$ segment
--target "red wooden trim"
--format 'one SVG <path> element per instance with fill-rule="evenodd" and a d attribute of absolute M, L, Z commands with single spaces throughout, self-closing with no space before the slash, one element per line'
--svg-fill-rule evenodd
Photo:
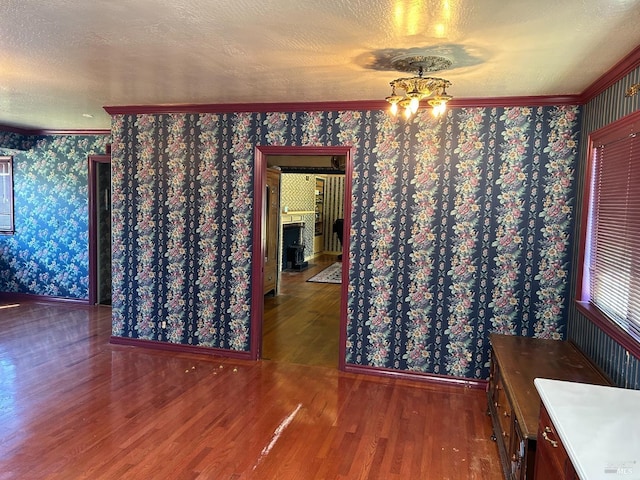
<path fill-rule="evenodd" d="M 261 358 L 263 315 L 264 311 L 263 276 L 264 248 L 262 240 L 262 216 L 263 192 L 266 186 L 267 155 L 296 155 L 300 156 L 327 155 L 345 155 L 346 159 L 345 172 L 345 188 L 344 211 L 351 212 L 351 178 L 353 171 L 352 153 L 354 148 L 350 146 L 256 146 L 254 161 L 254 199 L 253 228 L 254 234 L 252 250 L 252 275 L 251 286 L 252 290 L 250 326 L 251 330 L 250 351 L 250 358 L 256 360 Z M 347 319 L 346 304 L 347 297 L 345 293 L 347 285 L 344 279 L 345 274 L 346 256 L 343 256 L 343 278 L 341 303 L 339 367 L 344 364 L 344 354 L 346 350 L 346 323 Z M 343 252 L 348 252 L 348 240 L 343 245 Z M 350 220 L 345 219 L 345 226 L 350 226 Z M 348 276 L 348 266 L 346 270 Z"/>
<path fill-rule="evenodd" d="M 263 229 L 263 211 L 264 191 L 266 187 L 266 178 L 267 158 L 261 147 L 256 147 L 254 158 L 254 198 L 253 223 L 252 268 L 251 285 L 252 291 L 250 328 L 251 328 L 250 357 L 253 361 L 261 358 L 262 348 L 262 332 L 264 312 L 264 266 L 265 246 L 262 239 Z"/>
<path fill-rule="evenodd" d="M 623 117 L 599 129 L 594 131 L 589 134 L 589 141 L 592 143 L 601 143 L 622 138 L 633 133 L 636 129 L 640 127 L 640 109 Z"/>
<path fill-rule="evenodd" d="M 57 135 L 111 135 L 111 129 L 64 129 L 66 130 L 58 129 L 40 129 L 16 127 L 14 126 L 0 124 L 0 131 L 10 132 L 28 136 Z"/>
<path fill-rule="evenodd" d="M 40 130 L 35 130 L 35 135 L 76 135 L 80 136 L 85 135 L 111 135 L 111 129 L 68 129 L 64 130 L 60 129 L 42 129 Z"/>
<path fill-rule="evenodd" d="M 596 307 L 590 303 L 585 301 L 575 301 L 577 310 L 613 340 L 635 357 L 640 359 L 640 343 L 627 332 L 613 322 Z"/>
<path fill-rule="evenodd" d="M 81 299 L 65 297 L 50 296 L 24 293 L 4 292 L 0 292 L 0 301 L 32 302 L 41 303 L 54 303 L 58 304 L 63 303 L 72 305 L 85 306 L 89 305 L 87 299 Z"/>
<path fill-rule="evenodd" d="M 361 101 L 305 102 L 295 103 L 267 103 L 193 104 L 148 105 L 108 106 L 103 107 L 109 115 L 128 114 L 209 113 L 242 113 L 253 112 L 257 113 L 278 112 L 323 111 L 358 110 L 386 110 L 390 105 L 384 100 L 363 100 Z M 486 107 L 539 106 L 568 105 L 578 105 L 581 99 L 580 95 L 550 95 L 548 96 L 526 96 L 479 98 L 454 98 L 449 105 L 453 108 Z"/>
<path fill-rule="evenodd" d="M 204 354 L 229 358 L 248 360 L 250 356 L 249 352 L 242 352 L 217 348 L 183 344 L 175 344 L 166 342 L 151 340 L 137 339 L 114 336 L 110 336 L 110 343 L 116 345 L 121 345 L 148 348 L 158 350 L 182 353 L 187 353 Z"/>
<path fill-rule="evenodd" d="M 313 111 L 356 110 L 377 110 L 388 107 L 388 103 L 382 99 L 372 101 L 348 101 L 284 103 L 239 103 L 217 104 L 183 104 L 149 105 L 111 106 L 102 107 L 111 115 L 124 114 L 158 114 L 181 113 L 254 113 Z"/>
<path fill-rule="evenodd" d="M 444 375 L 428 374 L 420 372 L 410 371 L 402 370 L 404 371 L 381 368 L 349 364 L 345 366 L 344 371 L 351 373 L 369 375 L 379 376 L 401 380 L 418 381 L 445 386 L 455 386 L 478 389 L 487 390 L 488 380 L 470 379 L 467 378 Z"/>
<path fill-rule="evenodd" d="M 592 180 L 593 158 L 594 148 L 599 144 L 610 139 L 621 138 L 632 133 L 637 128 L 640 121 L 640 111 L 637 111 L 590 133 L 588 137 L 587 146 L 587 152 L 582 197 L 582 212 L 580 222 L 578 260 L 577 270 L 576 297 L 576 301 L 589 301 L 584 295 L 584 265 L 585 255 L 587 226 L 589 218 L 589 208 L 591 200 L 590 188 Z M 606 323 L 611 323 L 608 319 Z"/>
<path fill-rule="evenodd" d="M 590 202 L 590 187 L 592 179 L 593 153 L 595 146 L 607 140 L 624 137 L 637 129 L 640 121 L 640 110 L 624 117 L 590 133 L 588 138 L 584 189 L 582 197 L 583 203 L 580 230 L 578 258 L 576 292 L 576 306 L 579 312 L 611 338 L 636 357 L 640 359 L 640 343 L 627 332 L 613 322 L 598 309 L 589 303 L 589 298 L 585 298 L 583 290 L 584 286 L 584 262 L 586 242 L 586 230 L 588 219 L 588 210 Z"/>
<path fill-rule="evenodd" d="M 640 65 L 640 45 L 639 45 L 604 74 L 583 91 L 581 95 L 581 103 L 587 103 L 608 88 L 614 84 L 627 74 Z"/>
<path fill-rule="evenodd" d="M 355 153 L 355 148 L 349 148 L 345 155 L 345 182 L 343 206 L 343 214 L 342 259 L 340 313 L 339 348 L 339 353 L 338 366 L 339 370 L 344 371 L 346 366 L 346 353 L 347 335 L 349 286 L 350 246 L 350 236 L 352 208 L 352 187 L 354 166 L 353 161 L 353 156 Z"/>
<path fill-rule="evenodd" d="M 280 156 L 284 155 L 299 156 L 321 156 L 344 155 L 348 155 L 353 148 L 349 146 L 258 146 L 257 148 L 262 155 L 276 155 Z"/>
<path fill-rule="evenodd" d="M 10 125 L 0 124 L 0 131 L 15 133 L 23 135 L 33 135 L 34 130 L 24 128 Z"/>

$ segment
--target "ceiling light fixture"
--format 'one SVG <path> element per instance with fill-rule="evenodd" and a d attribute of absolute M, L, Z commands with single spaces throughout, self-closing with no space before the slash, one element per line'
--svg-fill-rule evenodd
<path fill-rule="evenodd" d="M 411 71 L 416 72 L 417 76 L 399 78 L 389 82 L 392 89 L 391 95 L 384 99 L 391 104 L 390 111 L 395 117 L 401 108 L 404 116 L 408 120 L 420 107 L 420 102 L 424 100 L 431 106 L 434 116 L 441 116 L 446 110 L 446 105 L 453 98 L 447 94 L 446 89 L 451 86 L 451 82 L 442 78 L 424 76 L 425 71 L 435 71 L 450 67 L 451 63 L 448 59 L 441 57 L 427 57 L 419 56 L 417 57 L 402 58 L 392 63 L 395 69 L 402 71 Z M 398 91 L 403 91 L 403 94 L 398 94 Z"/>

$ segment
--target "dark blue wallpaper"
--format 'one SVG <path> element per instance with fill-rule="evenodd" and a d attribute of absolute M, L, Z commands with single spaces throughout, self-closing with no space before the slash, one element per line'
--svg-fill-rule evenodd
<path fill-rule="evenodd" d="M 574 219 L 574 180 L 579 120 L 578 107 L 451 109 L 444 118 L 434 119 L 428 111 L 421 112 L 409 123 L 377 111 L 293 112 L 218 114 L 117 115 L 113 119 L 114 284 L 113 335 L 248 352 L 250 328 L 254 147 L 258 145 L 355 145 L 348 310 L 347 363 L 473 378 L 488 377 L 488 334 L 495 332 L 559 339 L 565 336 L 571 270 L 570 257 Z"/>
<path fill-rule="evenodd" d="M 0 236 L 0 291 L 22 293 L 79 299 L 88 299 L 88 198 L 87 194 L 88 176 L 87 160 L 89 155 L 104 154 L 109 135 L 47 136 L 23 136 L 16 134 L 5 135 L 0 132 L 0 142 L 10 139 L 8 143 L 0 143 L 0 154 L 13 156 L 14 182 L 15 234 Z"/>

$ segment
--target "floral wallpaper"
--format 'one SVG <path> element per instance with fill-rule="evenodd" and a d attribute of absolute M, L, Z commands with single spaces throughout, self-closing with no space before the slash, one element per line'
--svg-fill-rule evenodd
<path fill-rule="evenodd" d="M 253 153 L 255 145 L 351 145 L 355 146 L 349 259 L 347 363 L 472 378 L 488 378 L 489 334 L 493 332 L 559 339 L 565 336 L 574 216 L 574 180 L 580 108 L 571 106 L 551 107 L 473 108 L 449 110 L 444 118 L 436 119 L 427 111 L 420 111 L 409 123 L 378 111 L 276 112 L 270 113 L 115 115 L 112 122 L 113 147 L 114 271 L 113 335 L 243 351 L 249 351 L 250 329 L 253 187 Z"/>
<path fill-rule="evenodd" d="M 104 154 L 109 140 L 109 135 L 47 136 L 26 136 L 0 133 L 0 155 L 13 155 L 14 177 L 14 195 L 15 235 L 0 235 L 0 292 L 11 292 L 79 299 L 88 299 L 88 155 Z"/>

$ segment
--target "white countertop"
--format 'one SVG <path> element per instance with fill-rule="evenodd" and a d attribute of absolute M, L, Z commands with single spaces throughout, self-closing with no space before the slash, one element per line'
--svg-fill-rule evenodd
<path fill-rule="evenodd" d="M 547 379 L 536 378 L 534 382 L 542 401 L 567 452 L 581 480 L 640 480 L 640 391 L 611 387 Z"/>

